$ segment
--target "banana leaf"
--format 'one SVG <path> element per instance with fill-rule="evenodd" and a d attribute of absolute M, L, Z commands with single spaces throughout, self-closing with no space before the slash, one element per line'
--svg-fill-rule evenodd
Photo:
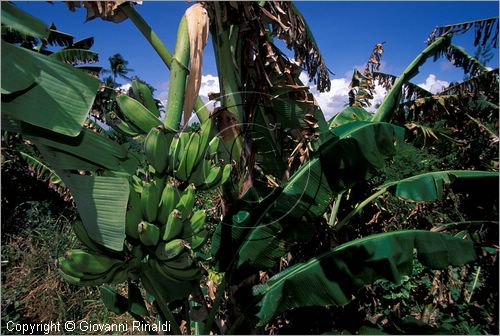
<path fill-rule="evenodd" d="M 52 164 L 56 166 L 60 169 L 82 169 L 94 171 L 98 168 L 104 168 L 112 171 L 125 173 L 130 175 L 134 174 L 139 163 L 137 159 L 129 155 L 126 149 L 103 135 L 98 134 L 86 128 L 83 129 L 79 136 L 75 137 L 68 137 L 48 132 L 36 131 L 32 128 L 25 127 L 23 130 L 27 138 L 34 142 L 47 157 L 44 159 L 48 160 L 53 159 Z"/>
<path fill-rule="evenodd" d="M 49 57 L 56 59 L 64 63 L 76 65 L 87 63 L 93 63 L 99 61 L 98 54 L 94 52 L 83 49 L 75 49 L 63 49 L 52 53 Z"/>
<path fill-rule="evenodd" d="M 416 249 L 418 260 L 425 266 L 435 269 L 444 269 L 449 266 L 460 266 L 475 260 L 476 254 L 471 241 L 455 238 L 449 235 L 432 232 L 414 230 L 416 231 L 401 231 L 378 234 L 349 242 L 335 248 L 331 251 L 304 263 L 297 264 L 275 275 L 265 285 L 254 286 L 254 295 L 261 296 L 258 306 L 261 308 L 257 314 L 259 325 L 265 325 L 276 315 L 289 309 L 307 306 L 344 305 L 348 303 L 359 288 L 378 279 L 384 279 L 399 283 L 402 276 L 411 274 L 414 251 Z"/>
<path fill-rule="evenodd" d="M 23 11 L 13 4 L 9 2 L 1 2 L 1 19 L 2 25 L 4 25 L 10 29 L 17 31 L 24 35 L 41 38 L 46 38 L 49 33 L 49 27 L 45 25 L 42 21 L 34 17 Z M 3 58 L 3 52 L 2 55 Z"/>
<path fill-rule="evenodd" d="M 247 210 L 253 214 L 251 219 L 242 222 L 220 223 L 213 237 L 212 253 L 219 264 L 219 269 L 225 269 L 232 260 L 237 267 L 252 266 L 256 268 L 269 268 L 296 242 L 307 240 L 311 237 L 313 220 L 323 215 L 332 198 L 336 195 L 369 178 L 384 166 L 384 159 L 394 154 L 394 141 L 402 138 L 403 133 L 401 128 L 390 124 L 357 121 L 332 129 L 336 136 L 321 146 L 318 155 L 314 156 L 294 173 L 281 191 L 277 191 L 274 199 L 267 205 Z"/>
<path fill-rule="evenodd" d="M 101 286 L 99 289 L 102 301 L 107 310 L 114 313 L 118 315 L 124 314 L 128 309 L 128 299 L 109 287 Z"/>
<path fill-rule="evenodd" d="M 458 84 L 452 85 L 443 91 L 442 90 L 441 95 L 464 95 L 468 93 L 478 95 L 482 92 L 487 92 L 493 87 L 498 87 L 498 81 L 499 69 L 497 68 L 487 72 L 471 78 Z"/>
<path fill-rule="evenodd" d="M 484 46 L 488 45 L 497 48 L 498 38 L 498 29 L 499 21 L 498 17 L 493 17 L 491 18 L 483 19 L 458 23 L 437 27 L 432 32 L 427 39 L 427 43 L 430 44 L 440 37 L 449 34 L 461 34 L 465 33 L 474 27 L 475 31 L 474 47 L 479 45 Z"/>
<path fill-rule="evenodd" d="M 362 211 L 364 207 L 386 192 L 390 192 L 394 195 L 401 198 L 413 201 L 434 201 L 443 199 L 445 186 L 450 186 L 454 191 L 470 190 L 484 190 L 492 188 L 497 188 L 499 175 L 499 172 L 477 171 L 469 171 L 451 170 L 447 171 L 431 172 L 417 175 L 396 181 L 389 182 L 377 188 L 378 190 L 363 201 L 347 215 L 335 226 L 336 230 L 340 230 L 343 226 L 347 224 L 351 218 Z"/>
<path fill-rule="evenodd" d="M 346 156 L 344 159 L 352 160 L 357 154 L 367 160 L 372 168 L 379 169 L 384 168 L 384 159 L 395 154 L 395 141 L 402 141 L 404 136 L 404 129 L 400 127 L 387 123 L 381 122 L 355 121 L 332 129 L 332 132 L 344 141 L 356 140 L 358 150 L 354 149 L 354 152 Z M 343 167 L 343 163 L 335 166 L 345 170 L 348 167 Z M 332 175 L 330 170 L 325 168 L 327 176 Z M 353 166 L 351 168 L 357 168 Z"/>
<path fill-rule="evenodd" d="M 126 178 L 118 177 L 85 176 L 61 172 L 57 171 L 71 192 L 73 196 L 83 223 L 91 239 L 100 244 L 114 251 L 122 251 L 125 237 L 125 219 L 129 194 L 129 183 Z"/>
<path fill-rule="evenodd" d="M 469 74 L 472 76 L 477 76 L 488 71 L 488 69 L 477 59 L 471 55 L 467 53 L 464 49 L 455 45 L 451 43 L 448 48 L 443 51 L 444 56 L 455 66 L 463 69 L 465 74 Z"/>
<path fill-rule="evenodd" d="M 66 49 L 79 49 L 88 50 L 93 46 L 94 42 L 94 38 L 93 37 L 90 37 L 79 40 L 75 42 L 70 46 L 65 48 Z"/>
<path fill-rule="evenodd" d="M 17 120 L 69 136 L 76 136 L 80 133 L 82 126 L 91 107 L 96 94 L 99 83 L 98 79 L 90 77 L 84 72 L 50 58 L 25 49 L 14 46 L 2 41 L 2 110 L 2 114 L 6 114 L 9 118 Z"/>
<path fill-rule="evenodd" d="M 353 121 L 360 120 L 370 120 L 373 115 L 362 108 L 357 106 L 349 106 L 344 109 L 328 121 L 330 128 L 334 128 Z"/>

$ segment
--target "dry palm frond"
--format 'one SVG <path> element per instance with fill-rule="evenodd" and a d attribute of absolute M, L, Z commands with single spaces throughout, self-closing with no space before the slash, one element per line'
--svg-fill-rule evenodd
<path fill-rule="evenodd" d="M 445 95 L 456 95 L 475 94 L 473 95 L 485 94 L 490 91 L 492 87 L 497 86 L 498 88 L 499 73 L 499 68 L 487 72 L 471 78 L 461 83 L 455 84 L 449 84 L 451 85 L 440 94 Z M 496 90 L 498 93 L 498 89 Z"/>
<path fill-rule="evenodd" d="M 401 97 L 401 101 L 415 100 L 415 99 L 423 97 L 427 97 L 432 96 L 432 93 L 411 82 L 406 82 L 408 83 L 404 83 Z M 383 86 L 386 90 L 390 90 L 394 84 L 398 77 L 393 75 L 377 72 L 373 72 L 373 80 L 378 81 L 379 85 Z"/>
<path fill-rule="evenodd" d="M 331 86 L 329 72 L 315 40 L 304 18 L 296 8 L 292 2 L 286 1 L 271 1 L 266 3 L 261 8 L 262 13 L 270 20 L 272 28 L 272 34 L 285 42 L 288 48 L 293 50 L 295 55 L 295 59 L 303 69 L 307 71 L 309 78 L 313 79 L 317 86 L 317 88 L 320 92 L 329 91 Z"/>
<path fill-rule="evenodd" d="M 383 43 L 377 43 L 373 49 L 365 67 L 363 74 L 362 74 L 356 69 L 354 70 L 352 79 L 349 88 L 350 88 L 349 95 L 349 106 L 353 106 L 366 107 L 371 105 L 370 100 L 373 99 L 373 93 L 375 88 L 373 75 L 375 71 L 379 69 L 381 64 L 381 57 L 383 53 Z"/>
<path fill-rule="evenodd" d="M 209 20 L 207 10 L 200 4 L 195 4 L 186 11 L 185 16 L 187 21 L 190 50 L 190 69 L 185 91 L 184 110 L 184 123 L 186 126 L 193 110 L 193 107 L 201 85 L 203 50 L 208 40 L 209 26 Z"/>
<path fill-rule="evenodd" d="M 55 191 L 66 201 L 70 201 L 72 197 L 69 191 L 64 183 L 57 173 L 47 165 L 44 163 L 42 159 L 34 155 L 27 152 L 22 151 L 18 151 L 18 153 L 23 160 L 27 163 L 28 168 L 37 179 L 47 183 L 49 188 Z"/>
<path fill-rule="evenodd" d="M 473 27 L 475 28 L 475 35 L 474 46 L 482 45 L 480 46 L 490 45 L 495 48 L 497 48 L 498 39 L 499 21 L 499 17 L 494 17 L 492 18 L 484 19 L 448 25 L 435 28 L 428 38 L 426 43 L 429 45 L 439 37 L 450 34 L 461 34 L 467 32 Z"/>
<path fill-rule="evenodd" d="M 462 48 L 450 43 L 448 47 L 442 50 L 435 55 L 435 59 L 436 59 L 442 56 L 446 57 L 454 66 L 462 68 L 464 70 L 464 74 L 469 74 L 472 76 L 476 76 L 482 73 L 487 71 L 487 68 L 482 64 L 474 57 L 470 55 Z"/>

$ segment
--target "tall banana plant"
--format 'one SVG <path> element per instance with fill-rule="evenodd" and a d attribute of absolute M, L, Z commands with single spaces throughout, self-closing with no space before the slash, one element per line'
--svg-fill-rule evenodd
<path fill-rule="evenodd" d="M 475 259 L 474 243 L 444 233 L 421 231 L 392 232 L 347 242 L 326 253 L 281 270 L 276 265 L 295 246 L 309 239 L 332 201 L 340 202 L 343 196 L 379 173 L 396 151 L 395 144 L 403 141 L 404 129 L 389 123 L 399 100 L 401 86 L 411 78 L 426 59 L 449 46 L 450 36 L 441 36 L 427 48 L 393 84 L 393 88 L 374 116 L 354 105 L 328 123 L 309 90 L 299 79 L 300 71 L 306 70 L 321 91 L 330 88 L 328 71 L 307 23 L 292 2 L 229 2 L 196 4 L 190 7 L 180 21 L 173 55 L 130 3 L 117 4 L 109 11 L 99 12 L 92 3 L 84 2 L 85 7 L 92 8 L 91 17 L 99 16 L 115 22 L 128 18 L 146 38 L 170 70 L 170 87 L 165 116 L 162 120 L 149 88 L 137 82 L 133 83 L 133 95 L 117 95 L 111 107 L 114 119 L 99 133 L 82 126 L 96 96 L 98 81 L 78 69 L 2 40 L 2 50 L 8 50 L 8 61 L 14 63 L 5 79 L 2 71 L 2 126 L 22 134 L 33 142 L 74 196 L 82 221 L 74 224 L 74 230 L 86 249 L 69 251 L 57 260 L 61 274 L 70 283 L 92 286 L 127 282 L 128 299 L 107 287 L 101 287 L 102 299 L 109 309 L 118 313 L 128 312 L 137 319 L 149 313 L 137 285 L 141 284 L 152 297 L 161 320 L 170 322 L 174 333 L 181 334 L 181 317 L 201 333 L 257 331 L 277 314 L 303 306 L 346 304 L 359 287 L 381 278 L 396 281 L 411 270 L 414 248 L 423 264 L 437 269 L 465 264 Z M 210 113 L 198 96 L 203 51 L 209 32 L 212 36 L 220 80 L 219 108 Z M 206 225 L 207 215 L 196 206 L 196 190 L 220 188 L 223 208 L 222 219 L 211 236 Z M 11 8 L 4 13 L 10 17 L 9 29 L 46 40 L 49 29 L 41 22 Z M 225 274 L 207 311 L 208 304 L 200 289 L 207 259 L 211 260 L 208 265 Z M 215 322 L 226 293 L 232 303 L 242 296 L 235 309 L 241 313 L 227 312 L 228 331 Z M 285 58 L 273 41 L 281 38 L 295 53 L 296 64 Z M 201 122 L 200 130 L 193 131 L 183 127 L 194 110 Z M 111 139 L 107 131 L 110 126 L 130 141 L 121 144 Z M 257 275 L 268 270 L 278 273 L 263 285 Z M 211 243 L 210 258 L 200 253 L 208 239 Z M 184 300 L 183 314 L 174 314 L 177 300 Z M 37 113 L 41 100 L 47 112 L 43 119 Z M 498 174 L 478 173 L 477 177 L 498 178 Z M 143 149 L 137 152 L 131 145 L 135 140 Z M 451 180 L 440 175 L 443 182 Z"/>

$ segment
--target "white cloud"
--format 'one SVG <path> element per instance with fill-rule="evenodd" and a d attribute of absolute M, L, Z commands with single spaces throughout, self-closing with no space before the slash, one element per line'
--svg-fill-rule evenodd
<path fill-rule="evenodd" d="M 128 84 L 124 84 L 117 88 L 121 91 L 126 93 L 131 87 L 132 86 L 131 83 L 126 83 Z"/>
<path fill-rule="evenodd" d="M 426 79 L 425 83 L 421 83 L 417 85 L 421 87 L 424 89 L 434 94 L 439 92 L 441 91 L 449 85 L 449 82 L 441 80 L 436 79 L 436 77 L 434 74 L 430 74 Z"/>
<path fill-rule="evenodd" d="M 210 74 L 204 75 L 202 77 L 199 95 L 205 103 L 208 102 L 208 93 L 212 92 L 216 93 L 220 91 L 219 86 L 219 81 L 218 77 Z M 155 98 L 161 101 L 165 106 L 168 97 L 169 87 L 169 82 L 164 82 L 159 85 L 159 89 L 155 92 Z"/>
<path fill-rule="evenodd" d="M 220 92 L 219 84 L 219 80 L 218 76 L 214 76 L 214 75 L 209 74 L 207 75 L 203 75 L 202 77 L 200 89 L 199 94 L 205 102 L 208 102 L 208 94 L 211 93 L 216 93 Z"/>

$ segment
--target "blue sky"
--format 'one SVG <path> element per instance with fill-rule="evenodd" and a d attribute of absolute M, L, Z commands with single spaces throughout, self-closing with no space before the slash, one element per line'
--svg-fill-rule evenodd
<path fill-rule="evenodd" d="M 345 83 L 349 80 L 354 67 L 363 67 L 367 60 L 374 45 L 378 42 L 384 42 L 385 51 L 382 60 L 382 71 L 396 75 L 400 74 L 411 61 L 425 46 L 426 37 L 436 26 L 489 17 L 498 16 L 499 6 L 497 1 L 395 2 L 383 2 L 377 1 L 351 2 L 298 2 L 297 6 L 306 18 L 329 68 L 335 73 L 332 85 L 335 92 L 319 97 L 320 105 L 329 104 L 339 109 L 346 101 L 332 101 L 345 99 Z M 48 24 L 54 22 L 59 30 L 72 34 L 77 39 L 94 36 L 95 40 L 93 50 L 99 53 L 101 62 L 97 65 L 106 66 L 108 57 L 119 52 L 129 63 L 129 67 L 135 70 L 132 74 L 137 75 L 158 89 L 157 93 L 162 99 L 166 97 L 169 73 L 159 58 L 132 23 L 128 21 L 117 24 L 96 19 L 85 23 L 85 10 L 81 9 L 73 13 L 68 10 L 65 4 L 56 2 L 52 5 L 46 2 L 15 2 L 23 9 L 40 18 Z M 191 5 L 186 2 L 167 2 L 145 1 L 137 9 L 172 52 L 174 48 L 177 26 L 183 13 Z M 463 73 L 444 60 L 426 63 L 413 81 L 417 83 L 445 83 L 463 79 Z M 207 90 L 216 85 L 216 69 L 210 40 L 205 51 L 203 70 L 204 78 L 210 82 Z M 475 50 L 472 44 L 473 30 L 467 34 L 455 37 L 454 42 L 473 54 Z M 489 66 L 498 67 L 498 50 L 494 50 L 495 56 Z"/>

